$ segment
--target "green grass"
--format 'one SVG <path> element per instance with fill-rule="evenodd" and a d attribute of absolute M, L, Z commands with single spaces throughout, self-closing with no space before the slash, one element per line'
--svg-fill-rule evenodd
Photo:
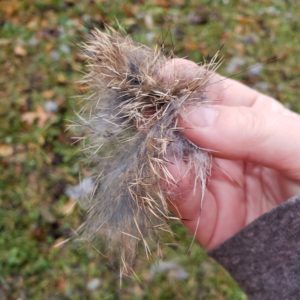
<path fill-rule="evenodd" d="M 77 206 L 70 215 L 66 215 L 66 205 L 72 204 L 64 192 L 67 185 L 76 185 L 79 181 L 79 175 L 87 173 L 81 164 L 77 146 L 72 144 L 71 133 L 66 130 L 69 120 L 73 118 L 77 103 L 74 97 L 82 92 L 76 81 L 81 78 L 84 66 L 79 55 L 78 43 L 83 41 L 86 33 L 95 26 L 100 27 L 105 23 L 116 26 L 118 21 L 134 39 L 150 45 L 164 43 L 166 49 L 199 62 L 210 57 L 220 50 L 224 61 L 219 72 L 238 79 L 275 97 L 296 111 L 300 112 L 299 91 L 300 21 L 300 6 L 298 0 L 248 1 L 219 0 L 211 1 L 186 1 L 182 0 L 164 1 L 72 1 L 45 0 L 3 1 L 0 6 L 0 172 L 0 299 L 221 299 L 240 300 L 246 297 L 226 272 L 208 258 L 198 245 L 194 245 L 190 254 L 186 253 L 192 239 L 178 223 L 174 225 L 176 247 L 165 247 L 165 260 L 176 262 L 185 268 L 189 278 L 181 281 L 175 280 L 166 274 L 150 277 L 150 268 L 153 263 L 140 255 L 136 268 L 139 279 L 125 277 L 122 289 L 119 288 L 118 269 L 107 261 L 92 248 L 72 241 L 60 249 L 53 246 L 71 235 L 84 218 L 84 214 Z M 232 73 L 227 72 L 233 57 L 239 57 L 244 64 Z M 48 100 L 57 103 L 58 111 L 54 113 L 45 112 L 44 105 Z M 251 75 L 248 70 L 255 63 L 261 63 L 264 69 L 255 76 Z M 86 286 L 93 278 L 101 279 L 101 285 L 92 292 Z M 193 22 L 192 15 L 201 15 L 197 22 Z"/>

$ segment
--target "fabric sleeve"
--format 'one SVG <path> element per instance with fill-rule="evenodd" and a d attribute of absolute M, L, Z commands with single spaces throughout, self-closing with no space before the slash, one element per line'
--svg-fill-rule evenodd
<path fill-rule="evenodd" d="M 226 241 L 220 246 L 209 253 L 212 257 L 224 267 L 232 276 L 249 297 L 249 299 L 262 300 L 268 299 L 273 300 L 295 300 L 300 299 L 300 196 L 290 199 L 274 209 L 255 220 L 234 236 Z"/>

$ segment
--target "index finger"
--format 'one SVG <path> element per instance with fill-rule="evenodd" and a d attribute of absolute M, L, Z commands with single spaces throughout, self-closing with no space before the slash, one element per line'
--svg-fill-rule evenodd
<path fill-rule="evenodd" d="M 215 102 L 219 104 L 231 106 L 245 106 L 258 108 L 263 107 L 266 109 L 286 110 L 283 105 L 271 97 L 260 93 L 257 91 L 237 81 L 212 72 L 208 75 L 210 76 L 205 93 L 208 101 Z M 177 80 L 184 81 L 190 81 L 200 76 L 204 72 L 208 72 L 205 68 L 200 66 L 193 62 L 185 59 L 176 58 L 166 62 L 160 71 L 159 76 L 164 84 L 170 84 Z"/>

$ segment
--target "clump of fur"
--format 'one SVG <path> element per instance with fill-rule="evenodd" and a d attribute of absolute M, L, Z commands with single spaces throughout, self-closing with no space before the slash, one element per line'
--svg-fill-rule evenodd
<path fill-rule="evenodd" d="M 80 124 L 83 128 L 85 141 L 85 152 L 89 154 L 90 166 L 94 173 L 96 186 L 92 194 L 85 204 L 88 211 L 87 218 L 82 228 L 85 237 L 92 240 L 100 234 L 105 237 L 109 249 L 120 253 L 122 261 L 131 263 L 135 257 L 137 245 L 140 240 L 143 244 L 148 257 L 151 253 L 151 241 L 157 241 L 157 233 L 168 228 L 167 223 L 170 218 L 164 185 L 176 182 L 168 170 L 169 156 L 185 161 L 190 171 L 194 172 L 196 180 L 200 180 L 204 188 L 210 166 L 208 154 L 187 141 L 179 132 L 176 121 L 183 105 L 195 103 L 205 99 L 204 94 L 210 71 L 204 67 L 198 78 L 188 82 L 177 81 L 167 86 L 159 77 L 159 71 L 168 59 L 158 49 L 154 50 L 134 42 L 128 37 L 109 29 L 105 32 L 94 30 L 83 48 L 88 70 L 84 80 L 92 93 L 85 99 L 85 105 L 80 114 Z"/>

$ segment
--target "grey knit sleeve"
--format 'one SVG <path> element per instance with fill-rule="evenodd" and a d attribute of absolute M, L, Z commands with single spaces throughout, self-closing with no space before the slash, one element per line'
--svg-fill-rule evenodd
<path fill-rule="evenodd" d="M 218 262 L 228 271 L 246 293 L 250 299 L 261 300 L 296 300 L 300 299 L 300 196 L 290 199 L 271 211 L 265 214 L 250 224 L 234 236 L 226 241 L 220 246 L 209 253 Z"/>

